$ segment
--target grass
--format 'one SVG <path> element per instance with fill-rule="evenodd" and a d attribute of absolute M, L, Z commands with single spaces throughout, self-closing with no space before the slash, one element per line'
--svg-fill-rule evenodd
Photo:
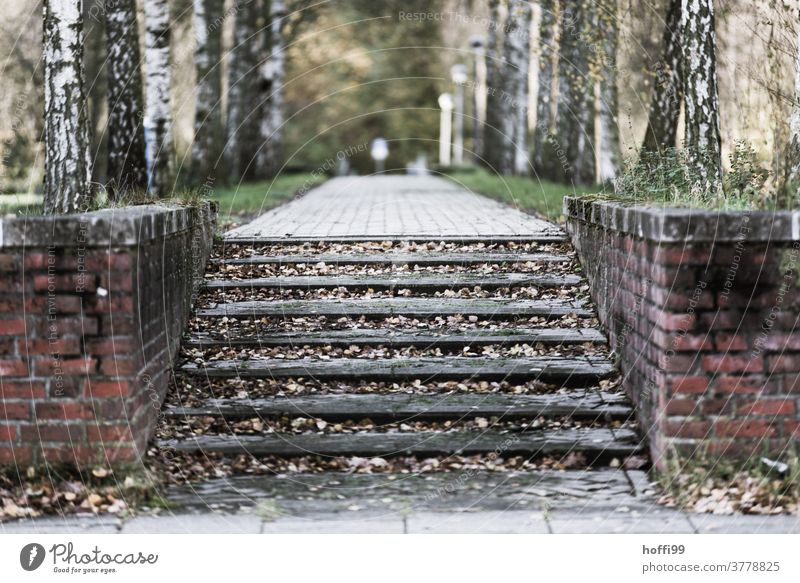
<path fill-rule="evenodd" d="M 225 222 L 242 215 L 256 215 L 278 206 L 293 199 L 296 195 L 324 181 L 325 176 L 313 176 L 307 172 L 297 174 L 285 174 L 268 181 L 245 183 L 229 186 L 221 186 L 209 194 L 208 199 L 219 201 L 220 205 L 220 222 Z"/>
<path fill-rule="evenodd" d="M 563 215 L 562 204 L 564 196 L 596 194 L 602 187 L 575 187 L 527 177 L 512 177 L 496 175 L 480 168 L 466 168 L 446 171 L 445 176 L 468 190 L 479 193 L 512 205 L 524 211 L 541 214 L 549 219 L 558 221 Z"/>
<path fill-rule="evenodd" d="M 8 214 L 35 214 L 37 210 L 41 208 L 42 200 L 42 196 L 37 194 L 27 193 L 22 193 L 18 194 L 6 194 L 0 195 L 0 216 Z"/>

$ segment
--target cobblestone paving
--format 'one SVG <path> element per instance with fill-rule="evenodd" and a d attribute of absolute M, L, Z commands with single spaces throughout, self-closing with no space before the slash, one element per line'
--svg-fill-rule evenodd
<path fill-rule="evenodd" d="M 268 212 L 252 222 L 229 232 L 225 237 L 226 241 L 264 239 L 302 240 L 307 239 L 352 239 L 435 238 L 439 240 L 453 240 L 563 237 L 564 233 L 552 224 L 485 197 L 467 191 L 444 179 L 435 177 L 385 176 L 381 177 L 350 177 L 333 179 L 291 203 Z"/>

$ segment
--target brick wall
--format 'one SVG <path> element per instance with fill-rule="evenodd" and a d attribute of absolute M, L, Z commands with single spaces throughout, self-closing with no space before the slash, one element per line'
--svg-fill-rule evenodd
<path fill-rule="evenodd" d="M 46 462 L 85 465 L 97 463 L 124 464 L 139 460 L 153 429 L 167 386 L 167 373 L 213 240 L 216 209 L 208 204 L 193 208 L 150 205 L 67 216 L 3 219 L 0 234 L 0 465 L 38 465 Z"/>
<path fill-rule="evenodd" d="M 800 290 L 798 283 L 800 260 L 800 213 L 725 213 L 623 206 L 607 202 L 588 202 L 570 198 L 564 202 L 568 230 L 576 247 L 613 349 L 619 356 L 626 390 L 636 404 L 638 417 L 648 437 L 655 464 L 663 469 L 671 455 L 683 460 L 690 456 L 744 458 L 756 455 L 781 456 L 800 439 Z"/>

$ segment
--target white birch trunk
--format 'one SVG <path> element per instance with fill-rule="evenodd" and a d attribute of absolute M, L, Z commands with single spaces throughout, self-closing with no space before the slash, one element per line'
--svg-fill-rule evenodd
<path fill-rule="evenodd" d="M 171 66 L 170 49 L 171 41 L 170 14 L 168 0 L 144 0 L 145 28 L 145 114 L 144 119 L 146 154 L 148 177 L 148 192 L 156 196 L 165 196 L 171 188 L 171 166 L 173 151 L 171 93 Z"/>
<path fill-rule="evenodd" d="M 510 0 L 504 47 L 507 77 L 506 84 L 506 96 L 511 102 L 510 114 L 507 125 L 507 138 L 505 146 L 507 150 L 503 158 L 504 164 L 500 171 L 504 174 L 527 175 L 530 167 L 527 149 L 529 71 L 530 65 L 530 35 L 532 12 L 530 3 L 524 0 Z"/>
<path fill-rule="evenodd" d="M 260 136 L 261 145 L 257 159 L 260 175 L 265 176 L 273 176 L 280 167 L 282 158 L 283 110 L 283 88 L 285 73 L 285 42 L 283 30 L 285 6 L 282 0 L 264 0 L 269 6 L 266 26 L 267 30 L 266 55 L 260 66 L 261 109 Z"/>
<path fill-rule="evenodd" d="M 62 214 L 86 211 L 91 201 L 91 166 L 89 133 L 83 64 L 83 0 L 45 0 L 44 5 L 44 26 L 43 53 L 45 84 L 45 171 L 44 214 Z"/>
<path fill-rule="evenodd" d="M 721 186 L 722 177 L 721 144 L 717 82 L 716 77 L 716 48 L 713 0 L 682 0 L 681 13 L 684 53 L 685 133 L 685 143 L 689 163 L 697 177 L 700 187 L 708 191 L 718 191 Z"/>
<path fill-rule="evenodd" d="M 147 175 L 142 119 L 142 85 L 140 65 L 139 40 L 135 0 L 109 0 L 104 3 L 107 45 L 109 114 L 108 119 L 108 189 L 113 200 L 128 191 L 145 191 L 147 184 Z"/>
<path fill-rule="evenodd" d="M 788 168 L 787 183 L 790 199 L 788 202 L 792 208 L 800 208 L 800 25 L 797 30 L 798 34 L 796 50 L 797 52 L 795 60 L 795 93 L 790 125 L 791 138 L 787 163 Z"/>

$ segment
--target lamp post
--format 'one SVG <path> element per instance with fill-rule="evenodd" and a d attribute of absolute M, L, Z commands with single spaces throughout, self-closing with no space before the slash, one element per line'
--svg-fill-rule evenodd
<path fill-rule="evenodd" d="M 452 66 L 450 71 L 452 80 L 456 87 L 454 108 L 455 114 L 455 127 L 453 145 L 453 160 L 455 165 L 461 165 L 463 162 L 463 143 L 464 125 L 463 121 L 464 111 L 464 85 L 467 80 L 467 67 L 462 64 L 457 64 Z"/>
<path fill-rule="evenodd" d="M 370 154 L 375 164 L 375 173 L 378 174 L 383 173 L 385 169 L 385 161 L 389 155 L 388 142 L 383 137 L 377 137 L 371 143 L 371 147 Z"/>
<path fill-rule="evenodd" d="M 441 110 L 440 117 L 439 159 L 440 166 L 445 167 L 450 166 L 451 160 L 452 121 L 453 101 L 452 95 L 448 93 L 444 93 L 439 96 L 438 101 Z"/>
<path fill-rule="evenodd" d="M 485 41 L 483 37 L 479 35 L 475 35 L 469 38 L 469 44 L 473 51 L 474 61 L 474 80 L 475 84 L 473 92 L 473 120 L 472 124 L 473 134 L 473 144 L 472 148 L 474 157 L 476 162 L 482 158 L 483 152 L 483 134 L 485 121 L 486 107 L 486 77 L 487 73 L 485 57 Z"/>

